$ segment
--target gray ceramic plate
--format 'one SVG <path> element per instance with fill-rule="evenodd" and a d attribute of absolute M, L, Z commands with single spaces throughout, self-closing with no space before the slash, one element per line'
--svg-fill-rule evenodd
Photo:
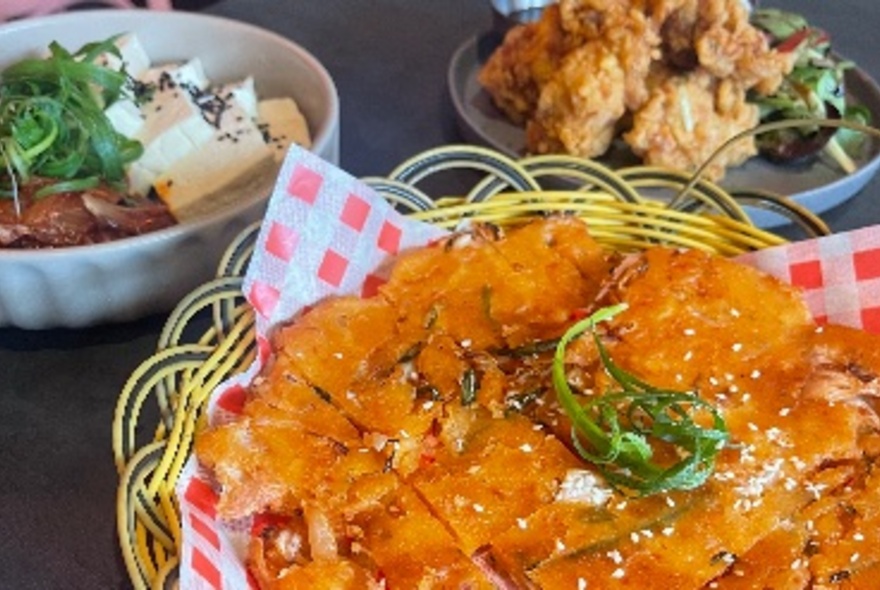
<path fill-rule="evenodd" d="M 772 164 L 760 158 L 754 158 L 740 167 L 729 169 L 721 184 L 726 190 L 747 189 L 759 189 L 787 196 L 816 213 L 821 213 L 854 197 L 874 175 L 880 165 L 880 141 L 871 139 L 865 157 L 857 161 L 859 168 L 854 174 L 844 175 L 834 165 L 819 160 L 807 166 L 789 167 Z M 494 106 L 477 80 L 481 63 L 478 39 L 472 39 L 462 45 L 453 56 L 448 70 L 448 84 L 456 112 L 460 132 L 466 140 L 492 147 L 512 157 L 525 156 L 525 138 L 523 129 L 510 123 Z M 869 76 L 859 69 L 851 69 L 846 76 L 846 88 L 851 101 L 865 105 L 872 113 L 874 123 L 880 121 L 880 88 Z M 746 208 L 754 222 L 761 227 L 774 227 L 787 223 L 787 219 L 772 212 Z M 614 153 L 599 160 L 613 167 L 638 163 L 631 154 Z"/>

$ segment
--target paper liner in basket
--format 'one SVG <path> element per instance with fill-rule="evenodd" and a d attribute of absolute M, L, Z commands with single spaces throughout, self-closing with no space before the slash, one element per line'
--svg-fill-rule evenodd
<path fill-rule="evenodd" d="M 330 294 L 371 295 L 385 279 L 390 260 L 400 251 L 432 242 L 445 234 L 441 229 L 403 217 L 366 185 L 306 151 L 293 146 L 286 159 L 270 201 L 244 285 L 244 292 L 256 311 L 258 360 L 243 374 L 221 385 L 213 394 L 207 410 L 211 421 L 222 421 L 239 412 L 246 387 L 268 357 L 269 348 L 266 336 L 274 325 L 289 319 Z M 747 254 L 741 260 L 803 288 L 807 303 L 818 321 L 844 324 L 880 333 L 880 227 L 852 232 Z M 208 477 L 191 457 L 177 485 L 184 542 L 181 551 L 181 586 L 184 590 L 255 587 L 245 568 L 243 557 L 252 522 L 220 523 L 214 510 L 218 499 Z"/>

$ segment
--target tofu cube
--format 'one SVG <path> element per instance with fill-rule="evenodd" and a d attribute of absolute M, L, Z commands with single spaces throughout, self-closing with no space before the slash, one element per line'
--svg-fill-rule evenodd
<path fill-rule="evenodd" d="M 237 199 L 240 195 L 262 179 L 270 177 L 277 168 L 270 149 L 264 141 L 262 133 L 240 104 L 231 100 L 220 116 L 219 127 L 215 129 L 209 141 L 173 163 L 158 175 L 154 182 L 155 190 L 174 216 L 180 221 L 211 211 Z"/>
<path fill-rule="evenodd" d="M 129 33 L 121 36 L 116 39 L 115 44 L 121 53 L 120 57 L 109 53 L 105 53 L 101 55 L 96 59 L 96 63 L 117 70 L 124 66 L 126 71 L 131 77 L 136 79 L 141 77 L 150 67 L 151 63 L 145 49 L 136 35 Z"/>
<path fill-rule="evenodd" d="M 277 162 L 283 160 L 288 148 L 292 142 L 307 148 L 311 147 L 311 137 L 306 120 L 293 99 L 285 97 L 286 98 L 274 98 L 261 100 L 258 105 L 258 121 Z"/>
<path fill-rule="evenodd" d="M 143 81 L 154 86 L 150 100 L 141 106 L 143 123 L 133 137 L 142 143 L 145 153 L 129 167 L 128 175 L 132 192 L 141 195 L 147 195 L 160 173 L 168 170 L 178 162 L 207 144 L 215 135 L 217 128 L 208 120 L 206 111 L 210 98 L 202 93 L 209 85 L 199 60 L 195 59 L 179 66 L 165 66 L 151 69 L 144 76 Z"/>
<path fill-rule="evenodd" d="M 253 78 L 249 76 L 244 79 L 236 83 L 228 84 L 220 87 L 216 93 L 222 100 L 233 101 L 239 104 L 251 120 L 258 120 L 258 101 Z"/>
<path fill-rule="evenodd" d="M 176 87 L 183 87 L 191 91 L 205 91 L 211 84 L 205 73 L 202 62 L 199 58 L 194 58 L 181 64 L 169 64 L 151 68 L 143 72 L 138 78 L 146 84 L 156 84 L 158 93 L 173 91 Z"/>
<path fill-rule="evenodd" d="M 104 112 L 114 128 L 119 133 L 130 138 L 135 137 L 140 131 L 144 124 L 144 118 L 138 106 L 128 99 L 120 99 L 109 106 Z"/>

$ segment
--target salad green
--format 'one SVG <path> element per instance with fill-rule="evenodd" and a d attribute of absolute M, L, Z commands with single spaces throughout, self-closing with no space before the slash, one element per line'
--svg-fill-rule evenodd
<path fill-rule="evenodd" d="M 853 159 L 858 156 L 865 142 L 865 136 L 852 129 L 824 126 L 818 120 L 843 120 L 863 125 L 870 124 L 870 113 L 864 106 L 848 104 L 844 84 L 845 72 L 855 66 L 852 62 L 838 59 L 832 54 L 830 37 L 825 31 L 812 26 L 800 15 L 776 9 L 765 8 L 752 11 L 751 22 L 767 34 L 771 44 L 777 51 L 794 54 L 794 66 L 777 91 L 767 96 L 754 95 L 749 99 L 759 106 L 761 122 L 804 119 L 816 121 L 799 126 L 759 134 L 756 139 L 760 153 L 770 160 L 783 163 L 795 162 L 814 157 L 823 151 L 837 162 L 845 172 L 850 173 L 857 169 Z"/>

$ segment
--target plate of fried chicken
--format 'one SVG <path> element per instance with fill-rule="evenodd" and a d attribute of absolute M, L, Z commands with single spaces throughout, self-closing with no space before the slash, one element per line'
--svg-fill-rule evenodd
<path fill-rule="evenodd" d="M 818 214 L 854 197 L 875 174 L 880 163 L 880 142 L 850 128 L 829 131 L 806 125 L 785 137 L 749 134 L 760 124 L 781 119 L 844 120 L 867 125 L 880 120 L 880 88 L 864 71 L 831 51 L 829 36 L 796 15 L 771 10 L 751 11 L 738 0 L 676 1 L 653 3 L 562 0 L 544 10 L 540 19 L 514 28 L 502 38 L 492 33 L 465 42 L 453 56 L 449 67 L 448 82 L 461 133 L 466 140 L 487 145 L 518 158 L 528 154 L 561 153 L 595 159 L 616 168 L 632 165 L 648 165 L 699 173 L 729 190 L 758 189 L 787 196 Z M 763 228 L 782 225 L 786 219 L 769 211 L 749 209 L 755 223 Z M 737 134 L 742 138 L 722 146 Z"/>

